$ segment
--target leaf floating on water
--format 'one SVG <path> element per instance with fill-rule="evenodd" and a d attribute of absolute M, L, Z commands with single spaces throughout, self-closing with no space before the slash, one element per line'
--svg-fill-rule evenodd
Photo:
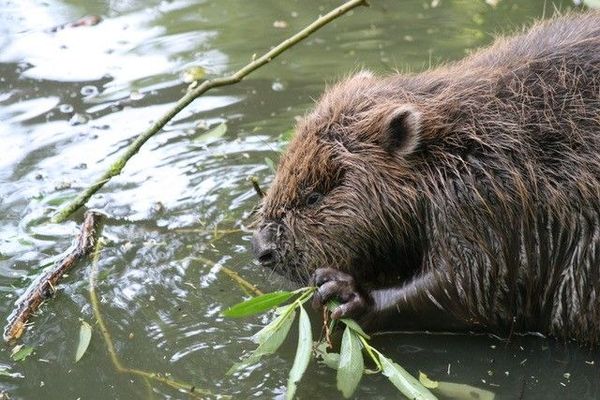
<path fill-rule="evenodd" d="M 79 337 L 79 341 L 76 352 L 75 363 L 79 361 L 85 353 L 89 345 L 91 340 L 92 330 L 91 326 L 86 322 L 82 321 L 80 328 Z"/>
<path fill-rule="evenodd" d="M 437 400 L 437 397 L 435 396 L 424 386 L 399 365 L 381 354 L 382 353 L 377 352 L 382 368 L 382 372 L 401 393 L 409 399 L 422 400 Z"/>
<path fill-rule="evenodd" d="M 222 313 L 227 317 L 243 317 L 263 312 L 273 308 L 284 302 L 294 295 L 294 292 L 284 291 L 278 291 L 258 296 L 232 306 Z"/>
<path fill-rule="evenodd" d="M 206 142 L 212 142 L 219 139 L 224 136 L 227 131 L 227 126 L 225 122 L 223 122 L 216 127 L 196 137 L 193 141 Z"/>
<path fill-rule="evenodd" d="M 293 399 L 297 385 L 307 368 L 312 355 L 312 327 L 308 315 L 302 306 L 300 306 L 299 333 L 298 343 L 295 357 L 293 365 L 289 373 L 286 396 L 287 400 Z"/>
<path fill-rule="evenodd" d="M 184 83 L 191 83 L 195 81 L 198 81 L 204 78 L 206 74 L 206 70 L 203 68 L 199 66 L 192 66 L 183 71 L 182 75 L 181 73 L 181 78 Z"/>
<path fill-rule="evenodd" d="M 23 361 L 33 353 L 34 348 L 30 346 L 18 345 L 13 348 L 13 349 L 11 353 L 11 357 L 13 361 Z"/>
<path fill-rule="evenodd" d="M 419 380 L 426 388 L 430 389 L 444 398 L 456 400 L 492 400 L 496 397 L 493 392 L 475 387 L 470 385 L 439 381 L 434 381 L 428 378 L 426 374 L 419 372 Z"/>
<path fill-rule="evenodd" d="M 364 371 L 364 361 L 362 353 L 360 341 L 357 335 L 348 325 L 344 331 L 341 344 L 339 365 L 337 375 L 337 388 L 341 391 L 345 398 L 349 398 L 354 392 L 357 386 L 360 381 Z"/>

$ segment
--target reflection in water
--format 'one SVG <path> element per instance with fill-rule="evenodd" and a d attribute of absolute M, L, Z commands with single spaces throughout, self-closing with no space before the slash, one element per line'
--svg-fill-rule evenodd
<path fill-rule="evenodd" d="M 492 32 L 519 25 L 543 14 L 546 1 L 500 1 L 495 9 L 483 1 L 451 0 L 436 2 L 413 0 L 402 2 L 378 2 L 338 21 L 238 85 L 213 91 L 195 102 L 142 149 L 120 175 L 91 200 L 90 206 L 100 208 L 110 215 L 103 233 L 108 243 L 102 253 L 97 291 L 119 355 L 128 365 L 161 372 L 239 398 L 280 398 L 295 349 L 294 339 L 284 345 L 282 353 L 231 378 L 223 374 L 252 343 L 248 339 L 266 320 L 260 317 L 243 320 L 223 319 L 219 311 L 245 297 L 244 293 L 214 266 L 198 261 L 198 255 L 231 268 L 267 292 L 289 284 L 254 266 L 247 251 L 248 235 L 242 228 L 257 199 L 246 177 L 256 174 L 266 189 L 273 175 L 264 158 L 278 159 L 279 135 L 291 128 L 322 90 L 325 84 L 365 66 L 382 74 L 394 70 L 418 71 L 446 60 L 460 58 L 469 50 L 490 42 Z M 313 20 L 316 15 L 338 4 L 332 1 L 256 2 L 184 0 L 150 1 L 0 1 L 0 314 L 7 316 L 17 295 L 52 257 L 68 247 L 77 229 L 76 222 L 54 225 L 46 221 L 53 210 L 98 176 L 133 138 L 186 91 L 179 74 L 189 66 L 203 66 L 211 77 L 232 71 Z M 378 336 L 374 344 L 413 372 L 420 369 L 435 379 L 468 383 L 495 391 L 499 398 L 595 398 L 599 395 L 596 353 L 534 337 L 519 337 L 508 343 L 484 336 L 394 335 Z M 0 389 L 9 391 L 13 399 L 62 398 L 147 398 L 143 382 L 115 373 L 97 330 L 83 360 L 73 364 L 80 319 L 94 322 L 85 285 L 89 266 L 84 263 L 65 280 L 60 294 L 43 307 L 23 341 L 37 349 L 35 355 L 22 363 L 11 362 L 8 347 L 0 348 L 0 369 L 7 365 L 26 379 L 0 377 Z M 312 364 L 299 390 L 302 398 L 338 398 L 332 371 Z M 357 392 L 357 398 L 394 398 L 396 393 L 383 377 L 366 377 Z M 88 15 L 102 16 L 98 25 L 49 30 Z M 228 132 L 216 141 L 202 142 L 202 132 L 226 121 Z M 181 394 L 156 385 L 156 398 L 181 398 Z M 232 230 L 229 234 L 215 234 L 215 229 Z"/>

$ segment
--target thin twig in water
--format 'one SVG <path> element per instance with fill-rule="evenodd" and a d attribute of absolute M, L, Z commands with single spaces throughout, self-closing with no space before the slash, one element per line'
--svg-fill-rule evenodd
<path fill-rule="evenodd" d="M 91 270 L 89 276 L 89 294 L 93 312 L 105 343 L 112 363 L 117 372 L 127 374 L 139 376 L 144 380 L 147 388 L 152 391 L 150 381 L 154 381 L 162 383 L 177 390 L 183 391 L 193 398 L 203 399 L 207 397 L 230 398 L 226 395 L 218 395 L 214 394 L 208 390 L 196 388 L 196 386 L 169 378 L 159 373 L 141 370 L 124 366 L 118 356 L 111 336 L 100 310 L 100 302 L 96 293 L 95 286 L 97 272 L 97 268 L 101 247 L 101 242 L 99 239 L 94 249 L 94 255 Z"/>
<path fill-rule="evenodd" d="M 89 186 L 75 198 L 57 212 L 52 218 L 52 222 L 59 223 L 65 220 L 88 201 L 90 197 L 103 187 L 113 177 L 120 174 L 129 159 L 137 153 L 144 143 L 158 132 L 181 111 L 196 99 L 207 91 L 214 88 L 231 85 L 239 82 L 255 70 L 270 62 L 282 53 L 295 45 L 319 29 L 351 10 L 362 5 L 368 5 L 367 0 L 350 0 L 321 17 L 294 35 L 282 42 L 260 57 L 254 60 L 230 76 L 208 80 L 189 91 L 169 110 L 136 138 L 127 148 L 122 156 L 117 159 L 103 174 L 100 178 Z"/>
<path fill-rule="evenodd" d="M 253 284 L 249 282 L 243 278 L 236 272 L 222 265 L 218 265 L 219 270 L 224 273 L 236 283 L 238 284 L 243 291 L 247 294 L 253 296 L 257 296 L 265 294 Z M 191 259 L 199 261 L 212 267 L 217 265 L 214 261 L 201 256 L 198 256 Z"/>
<path fill-rule="evenodd" d="M 87 211 L 84 217 L 84 221 L 82 225 L 76 242 L 68 253 L 50 269 L 44 272 L 33 281 L 24 293 L 16 302 L 14 309 L 8 318 L 3 337 L 6 342 L 18 339 L 23 333 L 28 325 L 27 322 L 31 315 L 37 311 L 41 304 L 55 293 L 56 287 L 63 276 L 67 272 L 81 259 L 91 252 L 94 246 L 95 239 L 99 223 L 102 218 L 102 214 L 94 211 Z"/>

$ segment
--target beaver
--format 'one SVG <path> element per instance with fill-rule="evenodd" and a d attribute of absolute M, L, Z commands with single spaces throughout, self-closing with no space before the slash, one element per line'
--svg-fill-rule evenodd
<path fill-rule="evenodd" d="M 505 335 L 515 332 L 530 332 L 594 343 L 600 339 L 600 12 L 560 15 L 509 38 L 498 38 L 490 47 L 473 53 L 463 60 L 420 73 L 378 77 L 365 70 L 327 89 L 314 108 L 297 125 L 296 134 L 281 159 L 272 185 L 262 202 L 252 244 L 258 261 L 300 283 L 314 282 L 318 288 L 312 302 L 318 308 L 334 297 L 342 303 L 333 311 L 332 318 L 353 317 L 370 331 L 385 329 L 455 331 L 482 331 Z"/>

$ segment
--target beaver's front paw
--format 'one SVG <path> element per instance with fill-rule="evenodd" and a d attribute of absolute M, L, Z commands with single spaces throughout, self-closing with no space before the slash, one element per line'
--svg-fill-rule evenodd
<path fill-rule="evenodd" d="M 331 312 L 331 319 L 347 318 L 352 318 L 359 319 L 364 316 L 370 311 L 372 304 L 368 295 L 362 292 L 351 275 L 333 268 L 319 268 L 314 273 L 312 277 L 312 282 L 317 288 L 312 300 L 312 304 L 315 309 L 319 309 L 325 306 L 329 300 L 336 300 L 342 303 Z"/>

